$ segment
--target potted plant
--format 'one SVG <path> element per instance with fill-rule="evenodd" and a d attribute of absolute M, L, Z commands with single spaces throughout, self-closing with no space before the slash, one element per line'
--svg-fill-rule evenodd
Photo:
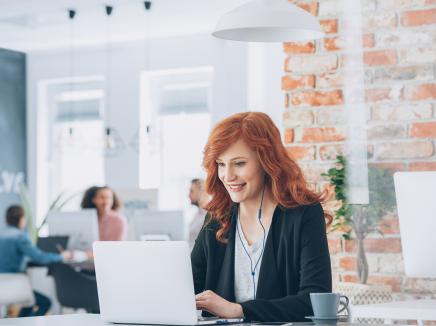
<path fill-rule="evenodd" d="M 330 184 L 333 185 L 336 197 L 341 203 L 340 207 L 336 210 L 330 231 L 341 230 L 342 234 L 346 239 L 355 238 L 357 247 L 357 273 L 360 283 L 366 284 L 368 279 L 368 264 L 364 247 L 364 241 L 367 236 L 372 233 L 382 233 L 379 227 L 380 221 L 386 214 L 394 209 L 396 205 L 392 173 L 387 169 L 368 166 L 368 182 L 369 204 L 352 204 L 347 201 L 347 182 L 346 177 L 347 163 L 344 156 L 340 155 L 337 158 L 336 166 L 323 175 L 328 177 Z"/>
<path fill-rule="evenodd" d="M 20 186 L 20 195 L 21 203 L 25 212 L 28 221 L 27 225 L 29 236 L 33 243 L 36 243 L 37 238 L 41 229 L 46 223 L 49 212 L 54 210 L 57 211 L 61 210 L 67 203 L 80 193 L 76 193 L 72 195 L 66 195 L 66 193 L 62 192 L 56 196 L 56 198 L 51 202 L 47 211 L 41 223 L 37 225 L 33 215 L 32 208 L 31 208 L 29 192 L 26 184 L 22 183 Z"/>
<path fill-rule="evenodd" d="M 379 226 L 381 220 L 385 214 L 395 208 L 395 199 L 393 181 L 392 175 L 389 170 L 372 166 L 368 167 L 368 180 L 369 204 L 363 205 L 352 204 L 347 201 L 347 163 L 345 157 L 340 155 L 337 159 L 335 167 L 329 170 L 324 176 L 328 177 L 330 183 L 334 188 L 336 198 L 340 203 L 335 212 L 330 231 L 339 231 L 345 239 L 350 239 L 355 238 L 357 246 L 357 272 L 360 283 L 339 282 L 335 290 L 348 296 L 352 305 L 381 303 L 387 302 L 392 300 L 392 289 L 387 285 L 367 285 L 368 277 L 368 264 L 364 247 L 364 240 L 370 234 L 376 232 L 382 234 Z M 372 318 L 371 323 L 382 323 L 382 320 Z M 358 318 L 357 322 L 367 322 Z"/>

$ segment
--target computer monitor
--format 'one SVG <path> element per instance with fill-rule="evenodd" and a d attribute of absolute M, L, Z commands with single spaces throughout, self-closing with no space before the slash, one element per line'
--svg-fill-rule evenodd
<path fill-rule="evenodd" d="M 64 212 L 56 211 L 51 211 L 48 216 L 48 220 L 49 236 L 69 236 L 68 249 L 73 250 L 73 249 L 82 250 L 88 250 L 92 249 L 92 242 L 99 240 L 98 222 L 97 211 L 94 209 L 86 209 L 79 211 Z"/>
<path fill-rule="evenodd" d="M 184 240 L 184 218 L 183 211 L 173 210 L 162 211 L 158 210 L 145 210 L 139 211 L 139 210 L 129 217 L 129 239 L 138 241 L 139 240 Z"/>
<path fill-rule="evenodd" d="M 436 226 L 436 171 L 432 172 L 396 172 L 394 175 L 394 180 L 400 229 L 402 248 L 406 275 L 410 277 L 421 277 L 436 278 L 436 261 L 434 258 L 434 248 L 436 248 L 436 238 L 435 234 Z"/>
<path fill-rule="evenodd" d="M 127 188 L 117 188 L 116 193 L 123 203 L 123 209 L 125 213 L 132 213 L 137 210 L 156 210 L 158 201 L 158 189 L 149 189 Z"/>

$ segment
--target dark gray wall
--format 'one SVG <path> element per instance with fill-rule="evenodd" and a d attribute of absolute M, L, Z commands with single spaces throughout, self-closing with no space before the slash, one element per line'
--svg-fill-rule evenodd
<path fill-rule="evenodd" d="M 20 183 L 24 181 L 26 168 L 26 80 L 25 68 L 26 62 L 25 54 L 8 50 L 0 49 L 0 228 L 4 227 L 4 217 L 7 206 L 14 203 L 20 204 L 19 189 Z"/>

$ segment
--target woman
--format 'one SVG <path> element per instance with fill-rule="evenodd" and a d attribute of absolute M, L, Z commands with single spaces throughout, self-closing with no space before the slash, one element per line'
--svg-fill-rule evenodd
<path fill-rule="evenodd" d="M 281 141 L 279 130 L 265 113 L 247 112 L 233 115 L 218 123 L 212 131 L 205 148 L 203 164 L 207 172 L 206 191 L 213 197 L 206 207 L 209 218 L 199 235 L 191 255 L 197 308 L 224 318 L 243 317 L 247 320 L 265 322 L 304 321 L 306 316 L 312 315 L 309 292 L 331 292 L 331 269 L 326 234 L 325 216 L 320 203 L 324 197 L 310 190 L 299 167 L 288 155 Z M 326 213 L 329 224 L 332 217 Z"/>
<path fill-rule="evenodd" d="M 59 262 L 73 258 L 71 251 L 64 251 L 60 254 L 45 252 L 34 246 L 31 241 L 25 230 L 27 222 L 24 210 L 21 206 L 13 205 L 6 210 L 6 228 L 0 230 L 0 273 L 23 273 L 26 267 L 27 259 L 39 264 L 47 264 Z M 45 315 L 51 307 L 51 302 L 49 298 L 34 290 L 35 302 L 35 306 L 22 308 L 19 315 L 20 317 L 37 316 Z"/>
<path fill-rule="evenodd" d="M 120 201 L 114 191 L 110 188 L 106 186 L 100 187 L 94 186 L 88 189 L 87 189 L 82 200 L 81 207 L 85 209 L 88 208 L 93 208 L 97 209 L 99 230 L 99 239 L 102 241 L 117 241 L 124 240 L 126 237 L 128 225 L 125 217 L 117 211 L 121 206 Z"/>

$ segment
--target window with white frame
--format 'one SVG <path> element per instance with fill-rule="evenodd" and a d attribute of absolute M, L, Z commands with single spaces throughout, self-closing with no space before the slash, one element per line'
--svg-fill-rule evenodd
<path fill-rule="evenodd" d="M 85 189 L 91 186 L 104 184 L 104 162 L 103 139 L 104 130 L 103 111 L 103 90 L 99 87 L 95 88 L 79 87 L 73 90 L 61 88 L 52 93 L 50 101 L 51 122 L 49 154 L 48 193 L 50 203 L 62 194 L 65 199 L 74 195 L 63 208 L 74 210 L 79 209 L 81 194 Z"/>
<path fill-rule="evenodd" d="M 210 131 L 211 123 L 210 107 L 211 99 L 211 86 L 213 70 L 210 66 L 199 68 L 147 73 L 143 81 L 144 113 L 145 135 L 141 155 L 141 187 L 146 188 L 158 188 L 158 208 L 163 209 L 178 209 L 189 210 L 188 192 L 191 179 L 204 177 L 202 162 L 203 151 Z"/>

